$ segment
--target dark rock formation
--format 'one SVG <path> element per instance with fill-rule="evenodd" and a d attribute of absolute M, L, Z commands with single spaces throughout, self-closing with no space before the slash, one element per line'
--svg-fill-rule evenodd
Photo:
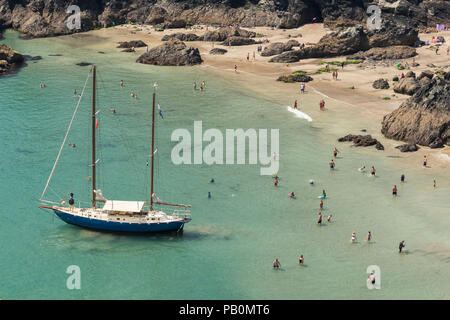
<path fill-rule="evenodd" d="M 445 79 L 446 75 L 449 79 L 448 73 L 443 77 L 435 76 L 432 80 L 428 79 L 428 83 L 419 88 L 414 95 L 400 105 L 400 107 L 384 117 L 381 131 L 386 137 L 435 148 L 441 147 L 450 141 L 450 81 Z M 415 80 L 413 78 L 406 78 Z"/>
<path fill-rule="evenodd" d="M 213 55 L 222 55 L 228 52 L 227 51 L 226 49 L 216 48 L 212 48 L 214 49 L 211 49 L 209 53 Z"/>
<path fill-rule="evenodd" d="M 405 74 L 406 78 L 414 78 L 415 80 L 416 76 L 415 73 L 413 71 L 409 71 Z"/>
<path fill-rule="evenodd" d="M 300 82 L 308 82 L 313 80 L 313 78 L 307 75 L 303 74 L 294 74 L 296 73 L 288 75 L 283 75 L 278 78 L 277 81 L 282 81 L 287 83 Z"/>
<path fill-rule="evenodd" d="M 393 90 L 397 93 L 403 94 L 412 95 L 420 88 L 420 85 L 418 81 L 413 77 L 407 77 L 400 79 L 398 83 L 394 85 Z"/>
<path fill-rule="evenodd" d="M 121 52 L 137 52 L 132 48 L 126 48 L 128 49 L 121 50 Z"/>
<path fill-rule="evenodd" d="M 388 81 L 384 79 L 377 79 L 379 80 L 375 80 L 372 85 L 374 89 L 389 89 L 390 87 Z"/>
<path fill-rule="evenodd" d="M 353 145 L 358 147 L 361 146 L 365 147 L 368 146 L 373 146 L 373 145 L 379 150 L 384 150 L 384 146 L 376 139 L 374 137 L 373 139 L 371 135 L 354 135 L 350 134 L 338 139 L 339 142 L 353 142 Z"/>
<path fill-rule="evenodd" d="M 299 45 L 297 41 L 293 40 L 289 40 L 287 43 L 277 42 L 269 44 L 261 53 L 261 56 L 270 56 L 277 55 L 290 50 L 295 46 Z"/>
<path fill-rule="evenodd" d="M 24 56 L 21 55 L 21 54 L 14 50 L 10 47 L 4 44 L 0 44 L 0 75 L 8 73 L 12 71 L 16 68 L 23 64 L 24 60 Z"/>
<path fill-rule="evenodd" d="M 223 45 L 237 46 L 250 45 L 254 44 L 261 43 L 256 41 L 252 38 L 243 37 L 239 36 L 231 36 L 221 43 Z"/>
<path fill-rule="evenodd" d="M 81 67 L 92 65 L 92 63 L 86 62 L 79 62 L 81 63 L 76 63 L 77 66 L 83 66 Z"/>
<path fill-rule="evenodd" d="M 196 35 L 197 34 L 187 33 L 176 33 L 172 34 L 166 35 L 160 40 L 165 41 L 167 41 L 171 39 L 177 39 L 181 41 L 200 41 L 201 39 L 202 38 Z"/>
<path fill-rule="evenodd" d="M 384 60 L 396 60 L 409 58 L 418 55 L 415 49 L 411 47 L 407 46 L 389 46 L 391 47 L 376 48 L 372 48 L 366 51 L 361 51 L 355 54 L 348 57 L 347 59 L 356 59 L 361 60 L 365 59 L 377 61 Z"/>
<path fill-rule="evenodd" d="M 392 81 L 398 82 L 399 81 L 399 77 L 398 76 L 394 76 L 392 79 Z"/>
<path fill-rule="evenodd" d="M 133 41 L 121 42 L 117 48 L 129 48 L 146 47 L 147 45 L 147 44 L 140 40 L 131 40 Z"/>
<path fill-rule="evenodd" d="M 255 38 L 256 34 L 255 32 L 249 31 L 236 27 L 225 27 L 223 28 L 219 28 L 218 30 L 210 31 L 206 32 L 201 38 L 205 41 L 212 41 L 219 42 L 224 41 L 229 38 L 232 37 Z"/>
<path fill-rule="evenodd" d="M 399 45 L 413 46 L 416 42 L 418 34 L 418 28 L 416 23 L 409 18 L 397 15 L 388 15 L 384 14 L 382 17 L 381 28 L 371 31 L 367 31 L 367 34 L 369 47 L 385 47 Z"/>
<path fill-rule="evenodd" d="M 417 78 L 417 80 L 420 80 L 426 77 L 426 78 L 431 79 L 433 78 L 434 72 L 429 70 L 424 70 L 426 71 L 422 71 L 420 75 Z"/>
<path fill-rule="evenodd" d="M 367 38 L 362 27 L 361 26 L 357 26 L 329 33 L 320 39 L 318 43 L 310 47 L 307 47 L 303 49 L 294 51 L 286 52 L 272 58 L 269 62 L 279 62 L 286 63 L 299 61 L 301 59 L 316 58 L 331 57 L 351 54 L 359 51 L 368 49 L 367 44 Z"/>
<path fill-rule="evenodd" d="M 191 47 L 186 47 L 185 43 L 181 41 L 176 39 L 172 39 L 159 46 L 156 47 L 141 55 L 136 61 L 140 63 L 157 65 L 164 66 L 175 66 L 194 65 L 199 64 L 203 62 L 198 49 Z"/>
<path fill-rule="evenodd" d="M 420 149 L 419 148 L 415 143 L 409 143 L 411 144 L 406 144 L 395 147 L 396 148 L 400 150 L 402 152 L 414 152 Z"/>

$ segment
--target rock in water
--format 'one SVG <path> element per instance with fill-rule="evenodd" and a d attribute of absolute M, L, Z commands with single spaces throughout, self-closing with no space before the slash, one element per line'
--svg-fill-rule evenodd
<path fill-rule="evenodd" d="M 384 117 L 381 131 L 386 137 L 426 146 L 433 148 L 438 148 L 449 143 L 450 137 L 450 81 L 440 77 L 436 76 L 426 84 L 417 90 L 414 95 L 400 105 L 400 107 Z"/>
<path fill-rule="evenodd" d="M 379 79 L 375 81 L 374 81 L 372 85 L 374 89 L 389 89 L 390 87 L 388 81 L 384 79 Z"/>
<path fill-rule="evenodd" d="M 5 74 L 10 72 L 15 68 L 19 66 L 24 62 L 24 58 L 21 54 L 14 50 L 10 47 L 4 44 L 0 44 L 0 75 Z"/>
<path fill-rule="evenodd" d="M 338 139 L 339 142 L 353 142 L 353 145 L 358 147 L 361 146 L 365 147 L 367 146 L 371 146 L 375 145 L 376 149 L 380 150 L 384 150 L 384 146 L 376 139 L 374 138 L 370 135 L 354 135 L 350 134 Z"/>
<path fill-rule="evenodd" d="M 190 47 L 186 47 L 185 43 L 177 39 L 172 39 L 154 48 L 143 54 L 138 58 L 136 62 L 163 66 L 177 66 L 192 65 L 201 64 L 203 61 L 197 48 Z"/>

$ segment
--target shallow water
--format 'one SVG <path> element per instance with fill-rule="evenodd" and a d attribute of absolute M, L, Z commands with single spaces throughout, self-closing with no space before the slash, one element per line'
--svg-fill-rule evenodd
<path fill-rule="evenodd" d="M 398 160 L 374 149 L 358 149 L 342 143 L 334 172 L 327 167 L 336 138 L 329 135 L 320 119 L 309 122 L 287 111 L 286 105 L 241 89 L 232 82 L 214 75 L 201 67 L 165 68 L 135 64 L 136 55 L 109 50 L 101 54 L 103 39 L 89 36 L 20 40 L 15 32 L 7 32 L 3 41 L 24 54 L 41 55 L 43 59 L 27 66 L 14 75 L 0 78 L 0 134 L 3 144 L 0 171 L 3 182 L 0 186 L 1 211 L 0 294 L 1 299 L 369 299 L 448 299 L 450 283 L 449 188 L 445 183 L 434 189 L 429 181 L 436 172 L 401 168 Z M 99 152 L 99 183 L 105 197 L 112 199 L 146 200 L 149 194 L 147 161 L 150 145 L 151 120 L 150 111 L 153 82 L 159 82 L 159 102 L 164 112 L 164 120 L 158 120 L 156 190 L 159 197 L 167 201 L 192 204 L 193 221 L 186 225 L 183 235 L 130 236 L 90 231 L 65 224 L 52 214 L 37 208 L 39 198 L 58 151 L 77 100 L 73 95 L 74 87 L 80 93 L 90 67 L 75 66 L 82 61 L 94 63 L 98 66 Z M 203 129 L 268 128 L 280 129 L 279 186 L 274 188 L 272 177 L 259 175 L 260 165 L 174 165 L 170 160 L 172 131 L 180 127 L 193 131 L 193 122 L 203 120 Z M 73 191 L 77 200 L 89 201 L 89 127 L 90 85 L 68 139 L 78 147 L 65 149 L 47 194 L 49 199 L 59 200 Z M 70 264 L 81 267 L 81 290 L 67 290 L 65 270 Z M 366 267 L 377 264 L 381 270 L 381 290 L 367 290 Z M 316 223 L 321 189 L 327 190 L 323 216 L 333 215 L 333 219 L 319 227 Z M 377 167 L 377 177 L 373 178 L 356 170 L 363 164 Z M 205 92 L 193 91 L 192 82 L 206 80 L 207 86 Z M 282 270 L 274 271 L 270 266 L 275 257 L 281 260 Z M 405 254 L 398 255 L 397 245 L 403 239 L 407 244 Z M 401 185 L 399 170 L 406 171 L 407 182 Z M 390 190 L 397 183 L 399 196 L 393 199 Z M 299 268 L 297 261 L 300 254 L 305 256 L 305 266 Z M 369 244 L 363 240 L 370 229 L 374 241 Z M 351 232 L 357 232 L 358 243 L 350 244 Z M 294 190 L 298 199 L 290 199 L 287 194 Z M 138 94 L 139 100 L 130 98 L 130 91 Z M 118 110 L 115 116 L 109 112 L 110 106 Z M 47 88 L 39 89 L 41 81 L 46 83 Z M 207 191 L 212 191 L 212 199 L 207 198 Z M 122 78 L 126 88 L 118 86 Z"/>

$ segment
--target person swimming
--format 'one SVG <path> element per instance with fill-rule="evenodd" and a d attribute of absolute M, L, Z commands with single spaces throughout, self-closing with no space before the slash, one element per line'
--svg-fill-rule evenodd
<path fill-rule="evenodd" d="M 210 183 L 214 183 L 215 182 L 214 178 L 211 178 Z"/>
<path fill-rule="evenodd" d="M 76 144 L 72 143 L 67 144 L 69 145 L 69 147 L 75 148 L 76 146 Z"/>
<path fill-rule="evenodd" d="M 326 193 L 324 189 L 322 194 L 323 196 L 323 198 L 326 198 Z"/>
<path fill-rule="evenodd" d="M 359 168 L 359 171 L 363 172 L 365 169 L 366 168 L 364 164 L 363 166 Z"/>
<path fill-rule="evenodd" d="M 315 184 L 314 183 L 314 182 L 311 178 L 309 181 L 310 186 L 311 185 Z"/>
<path fill-rule="evenodd" d="M 371 284 L 375 284 L 376 281 L 375 276 L 373 271 L 369 276 L 367 282 L 370 282 Z"/>
<path fill-rule="evenodd" d="M 330 222 L 331 222 L 332 215 L 331 214 L 327 217 L 327 221 Z"/>
<path fill-rule="evenodd" d="M 289 193 L 289 197 L 294 198 L 295 198 L 295 196 L 294 192 L 290 192 L 292 193 Z"/>
<path fill-rule="evenodd" d="M 112 112 L 110 113 L 116 114 L 116 110 L 114 108 L 111 107 L 108 109 Z"/>

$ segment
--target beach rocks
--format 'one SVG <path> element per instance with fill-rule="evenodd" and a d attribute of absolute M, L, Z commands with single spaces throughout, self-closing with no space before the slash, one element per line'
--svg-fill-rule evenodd
<path fill-rule="evenodd" d="M 172 34 L 166 35 L 162 37 L 161 41 L 167 41 L 171 39 L 177 39 L 181 41 L 200 41 L 201 39 L 202 38 L 196 35 L 197 34 L 187 33 L 176 33 Z"/>
<path fill-rule="evenodd" d="M 92 65 L 92 63 L 86 62 L 79 62 L 81 63 L 76 63 L 77 66 L 83 66 L 81 67 Z"/>
<path fill-rule="evenodd" d="M 392 81 L 397 82 L 399 81 L 399 77 L 398 76 L 394 76 L 392 79 Z"/>
<path fill-rule="evenodd" d="M 384 79 L 377 79 L 379 80 L 375 80 L 372 85 L 374 89 L 389 89 L 390 87 L 388 81 Z"/>
<path fill-rule="evenodd" d="M 433 148 L 438 148 L 450 142 L 450 82 L 443 77 L 435 76 L 432 80 L 428 79 L 428 83 L 417 90 L 414 95 L 400 105 L 400 107 L 384 117 L 381 131 L 386 137 L 426 146 Z"/>
<path fill-rule="evenodd" d="M 14 50 L 10 47 L 4 44 L 0 44 L 0 75 L 5 74 L 10 72 L 17 67 L 19 67 L 24 62 L 24 58 L 21 54 Z"/>
<path fill-rule="evenodd" d="M 313 80 L 313 78 L 307 75 L 303 74 L 299 74 L 293 73 L 294 74 L 287 75 L 283 75 L 278 78 L 277 81 L 282 81 L 286 83 L 301 82 L 308 82 Z"/>
<path fill-rule="evenodd" d="M 171 39 L 163 44 L 154 48 L 143 54 L 137 59 L 137 62 L 145 64 L 150 64 L 164 66 L 175 66 L 194 65 L 199 64 L 203 62 L 198 49 L 191 47 L 187 47 L 184 42 L 176 39 Z"/>
<path fill-rule="evenodd" d="M 415 79 L 416 77 L 415 73 L 412 71 L 408 71 L 405 75 L 406 78 L 413 78 Z"/>
<path fill-rule="evenodd" d="M 409 143 L 411 144 L 406 144 L 395 147 L 396 148 L 400 150 L 400 152 L 414 152 L 420 149 L 419 148 L 415 143 Z"/>
<path fill-rule="evenodd" d="M 416 78 L 419 80 L 420 80 L 426 77 L 426 78 L 431 79 L 433 78 L 434 74 L 434 72 L 429 70 L 424 70 L 426 71 L 422 71 L 420 75 Z"/>
<path fill-rule="evenodd" d="M 272 58 L 269 62 L 281 62 L 286 63 L 299 61 L 301 59 L 316 58 L 331 57 L 352 54 L 359 51 L 368 49 L 367 44 L 367 40 L 362 26 L 357 26 L 333 32 L 332 32 L 322 37 L 318 43 L 310 47 L 298 50 L 283 53 Z"/>
<path fill-rule="evenodd" d="M 383 18 L 381 20 L 381 29 L 369 30 L 367 32 L 368 43 L 369 47 L 384 47 L 401 45 L 406 46 L 414 46 L 418 36 L 418 29 L 417 24 L 408 17 L 406 17 L 396 14 L 383 14 Z"/>
<path fill-rule="evenodd" d="M 338 139 L 339 142 L 353 142 L 353 145 L 357 147 L 361 146 L 365 147 L 370 146 L 375 146 L 377 150 L 384 150 L 384 146 L 376 139 L 374 137 L 373 139 L 371 135 L 354 135 L 350 134 L 345 136 Z"/>
<path fill-rule="evenodd" d="M 394 92 L 403 94 L 412 95 L 420 88 L 420 85 L 418 81 L 413 77 L 406 77 L 401 79 L 400 79 L 398 83 L 394 85 L 393 90 L 395 91 Z"/>
<path fill-rule="evenodd" d="M 252 38 L 248 38 L 239 36 L 231 36 L 221 43 L 222 45 L 237 46 L 249 45 L 261 43 L 256 41 Z"/>
<path fill-rule="evenodd" d="M 201 37 L 203 41 L 208 41 L 221 42 L 226 40 L 231 37 L 253 38 L 257 35 L 256 34 L 255 32 L 245 30 L 238 27 L 226 27 L 216 30 L 212 31 L 208 31 Z"/>
<path fill-rule="evenodd" d="M 228 52 L 226 49 L 218 48 L 215 48 L 211 49 L 209 53 L 213 55 L 222 55 Z"/>
<path fill-rule="evenodd" d="M 147 45 L 147 44 L 140 40 L 131 40 L 133 41 L 121 42 L 117 48 L 129 48 L 146 47 Z"/>
<path fill-rule="evenodd" d="M 291 50 L 294 46 L 299 46 L 298 42 L 294 40 L 289 40 L 287 43 L 277 42 L 269 44 L 261 53 L 261 56 L 271 56 L 283 53 L 284 52 Z"/>
<path fill-rule="evenodd" d="M 412 47 L 406 46 L 389 46 L 391 47 L 376 48 L 372 48 L 366 51 L 361 51 L 347 58 L 348 59 L 358 59 L 360 60 L 365 59 L 377 61 L 386 60 L 396 60 L 409 58 L 417 55 L 416 49 Z"/>

